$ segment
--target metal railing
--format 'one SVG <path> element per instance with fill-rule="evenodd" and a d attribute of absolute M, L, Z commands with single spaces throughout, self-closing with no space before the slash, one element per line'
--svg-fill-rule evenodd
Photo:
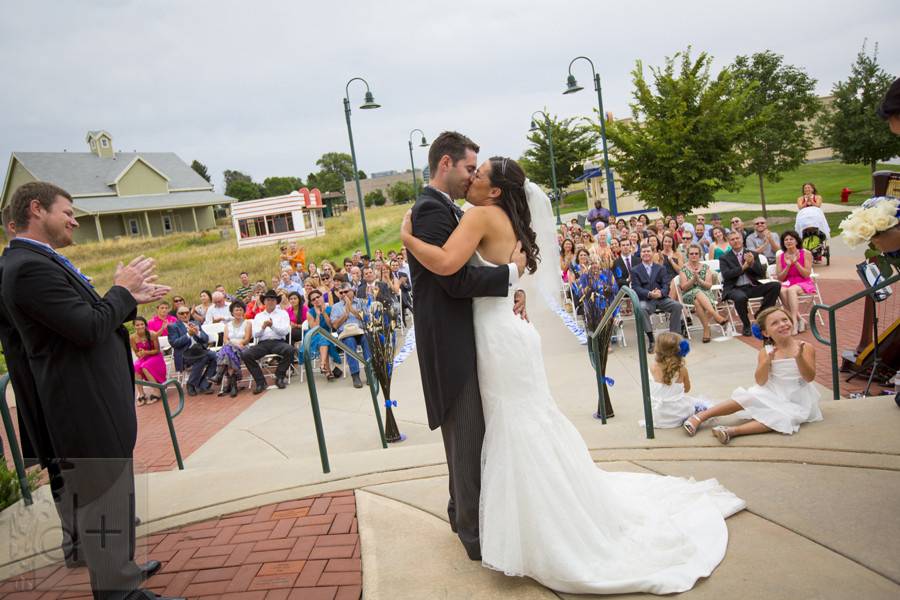
<path fill-rule="evenodd" d="M 316 326 L 305 332 L 302 344 L 305 371 L 310 395 L 310 399 L 323 473 L 330 473 L 330 468 L 316 387 L 312 362 L 314 358 L 310 352 L 310 346 L 315 334 L 320 333 L 328 338 L 329 342 L 340 348 L 349 355 L 365 366 L 365 371 L 371 394 L 382 447 L 388 448 L 378 400 L 379 386 L 372 370 L 370 361 L 366 359 L 359 353 L 351 348 L 341 340 L 331 335 L 331 332 Z"/>
<path fill-rule="evenodd" d="M 31 505 L 33 501 L 22 454 L 16 436 L 14 426 L 9 408 L 6 401 L 6 392 L 10 379 L 8 372 L 0 378 L 0 409 L 10 451 L 19 483 L 21 494 L 25 505 Z"/>
<path fill-rule="evenodd" d="M 605 373 L 603 361 L 599 360 L 600 354 L 600 333 L 607 327 L 612 327 L 614 318 L 626 296 L 631 300 L 635 318 L 635 326 L 645 420 L 647 439 L 655 438 L 650 397 L 645 335 L 641 310 L 640 301 L 636 293 L 629 286 L 622 286 L 606 310 L 604 316 L 594 331 L 588 333 L 589 354 L 593 368 L 595 369 L 599 400 L 598 412 L 602 423 L 606 424 L 606 416 L 604 391 Z"/>
<path fill-rule="evenodd" d="M 810 311 L 809 320 L 811 334 L 821 343 L 830 347 L 830 354 L 832 366 L 832 387 L 834 400 L 840 399 L 838 360 L 837 332 L 835 314 L 837 310 L 868 296 L 879 290 L 887 287 L 900 280 L 900 272 L 876 284 L 832 305 L 814 304 Z M 818 330 L 818 324 L 816 320 L 817 313 L 821 310 L 828 314 L 829 338 L 824 338 Z"/>
<path fill-rule="evenodd" d="M 160 391 L 161 398 L 167 421 L 168 428 L 177 462 L 179 470 L 184 470 L 184 465 L 173 421 L 183 410 L 185 405 L 185 397 L 184 390 L 179 380 L 173 378 L 161 383 L 149 382 L 137 379 L 135 383 L 142 386 L 154 388 Z M 177 409 L 173 412 L 168 402 L 168 397 L 167 386 L 174 385 L 179 396 L 179 401 Z"/>

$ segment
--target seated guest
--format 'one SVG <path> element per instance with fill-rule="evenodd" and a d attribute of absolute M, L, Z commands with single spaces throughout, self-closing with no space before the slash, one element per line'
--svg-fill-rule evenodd
<path fill-rule="evenodd" d="M 620 247 L 621 251 L 620 256 L 613 264 L 613 272 L 620 287 L 630 285 L 630 277 L 631 269 L 640 262 L 640 254 L 634 253 L 631 241 L 627 238 L 620 240 Z"/>
<path fill-rule="evenodd" d="M 593 254 L 600 260 L 603 270 L 607 270 L 611 269 L 614 260 L 607 236 L 602 231 L 597 237 L 596 245 Z"/>
<path fill-rule="evenodd" d="M 205 324 L 226 323 L 231 320 L 232 316 L 229 307 L 226 303 L 226 299 L 224 293 L 220 291 L 215 291 L 212 295 L 212 304 L 206 311 L 204 322 Z"/>
<path fill-rule="evenodd" d="M 355 292 L 349 284 L 343 284 L 338 291 L 339 301 L 331 308 L 330 319 L 334 331 L 338 332 L 338 337 L 358 353 L 362 353 L 365 358 L 369 357 L 368 345 L 366 341 L 363 325 L 365 306 L 363 300 L 355 297 Z M 354 387 L 359 388 L 364 387 L 359 375 L 359 364 L 357 360 L 348 354 L 347 359 L 347 364 L 350 372 Z"/>
<path fill-rule="evenodd" d="M 740 233 L 745 243 L 748 236 L 750 232 L 744 229 L 744 225 L 742 221 L 739 217 L 733 217 L 731 220 L 731 231 L 736 231 Z"/>
<path fill-rule="evenodd" d="M 291 279 L 291 269 L 282 270 L 280 281 L 276 289 L 281 291 L 282 295 L 286 295 L 292 292 L 303 293 L 303 286 L 295 282 Z"/>
<path fill-rule="evenodd" d="M 258 394 L 266 390 L 265 378 L 258 360 L 269 354 L 277 354 L 280 358 L 275 374 L 275 384 L 280 389 L 284 389 L 286 385 L 286 374 L 292 362 L 293 354 L 293 347 L 285 341 L 290 333 L 290 323 L 287 313 L 278 307 L 280 297 L 274 290 L 270 290 L 262 296 L 266 307 L 255 316 L 252 322 L 252 335 L 258 342 L 242 351 L 242 357 L 255 382 L 253 393 Z"/>
<path fill-rule="evenodd" d="M 236 289 L 233 295 L 235 299 L 245 303 L 249 301 L 253 290 L 253 288 L 250 283 L 249 274 L 245 271 L 240 273 L 240 287 Z"/>
<path fill-rule="evenodd" d="M 369 297 L 384 302 L 389 302 L 391 299 L 391 291 L 387 284 L 382 281 L 378 281 L 373 267 L 368 266 L 363 269 L 363 277 L 364 281 L 358 286 L 356 292 L 358 297 L 364 299 Z"/>
<path fill-rule="evenodd" d="M 710 223 L 712 227 L 722 227 L 725 229 L 726 233 L 730 233 L 730 230 L 726 227 L 723 226 L 721 216 L 717 213 L 713 213 L 710 218 Z"/>
<path fill-rule="evenodd" d="M 133 355 L 136 359 L 134 363 L 135 378 L 147 382 L 160 383 L 166 380 L 167 367 L 159 346 L 158 334 L 148 328 L 148 324 L 144 317 L 138 316 L 133 320 L 134 332 L 130 337 L 130 341 Z M 137 385 L 139 395 L 137 399 L 137 405 L 152 404 L 161 398 L 152 392 L 147 396 L 142 385 Z"/>
<path fill-rule="evenodd" d="M 701 262 L 701 247 L 697 244 L 691 244 L 687 249 L 688 261 L 680 271 L 678 282 L 682 295 L 682 301 L 686 304 L 694 306 L 695 311 L 703 326 L 702 342 L 707 344 L 710 340 L 710 317 L 722 326 L 727 322 L 726 318 L 720 315 L 715 308 L 716 299 L 711 289 L 714 283 L 714 277 L 712 269 L 705 263 Z"/>
<path fill-rule="evenodd" d="M 200 303 L 192 308 L 191 314 L 190 319 L 202 324 L 205 320 L 207 310 L 212 303 L 212 293 L 207 290 L 201 290 L 199 297 Z"/>
<path fill-rule="evenodd" d="M 245 319 L 252 320 L 257 313 L 264 309 L 264 303 L 261 297 L 266 291 L 264 282 L 257 282 L 254 286 L 252 293 L 250 297 L 250 301 L 246 304 L 245 315 Z"/>
<path fill-rule="evenodd" d="M 400 291 L 400 285 L 399 278 L 394 275 L 388 263 L 382 263 L 379 268 L 381 276 L 380 280 L 389 286 L 389 288 L 395 301 L 399 301 Z M 341 300 L 340 299 L 335 292 L 336 300 L 337 301 Z M 336 292 L 337 288 L 333 288 Z"/>
<path fill-rule="evenodd" d="M 569 284 L 574 284 L 590 265 L 591 261 L 590 253 L 586 249 L 582 248 L 576 252 L 576 258 L 574 262 L 570 264 L 566 274 Z"/>
<path fill-rule="evenodd" d="M 621 255 L 621 248 L 619 240 L 617 237 L 612 237 L 609 242 L 610 256 L 610 268 Z"/>
<path fill-rule="evenodd" d="M 576 259 L 576 253 L 575 244 L 570 238 L 564 238 L 560 248 L 560 269 L 564 281 L 568 282 L 568 278 L 567 273 L 570 266 Z"/>
<path fill-rule="evenodd" d="M 177 310 L 182 306 L 186 305 L 185 299 L 181 296 L 173 296 L 172 307 L 168 314 L 177 319 Z"/>
<path fill-rule="evenodd" d="M 229 306 L 232 318 L 225 326 L 222 348 L 217 352 L 217 371 L 211 382 L 217 384 L 223 382 L 224 377 L 224 384 L 219 396 L 228 394 L 232 397 L 236 397 L 241 373 L 241 353 L 252 342 L 252 331 L 251 322 L 245 318 L 245 307 L 241 301 L 235 300 Z"/>
<path fill-rule="evenodd" d="M 736 436 L 775 431 L 789 435 L 797 432 L 803 423 L 821 421 L 823 417 L 818 403 L 819 393 L 812 383 L 816 374 L 815 350 L 813 346 L 793 337 L 794 325 L 781 307 L 771 307 L 759 312 L 758 321 L 765 342 L 758 354 L 758 363 L 755 373 L 755 384 L 747 389 L 739 387 L 732 393 L 731 399 L 700 412 L 686 420 L 683 426 L 688 435 L 693 436 L 706 419 L 738 413 L 750 421 L 735 427 L 717 426 L 711 430 L 720 443 L 726 444 Z"/>
<path fill-rule="evenodd" d="M 169 303 L 163 300 L 159 302 L 156 308 L 156 314 L 146 324 L 150 331 L 159 336 L 168 336 L 167 326 L 178 319 L 169 313 Z"/>
<path fill-rule="evenodd" d="M 203 332 L 199 323 L 190 319 L 190 312 L 187 307 L 183 307 L 178 310 L 177 321 L 168 326 L 168 334 L 169 340 L 174 350 L 174 363 L 176 371 L 182 371 L 189 368 L 191 369 L 187 384 L 188 395 L 194 396 L 198 393 L 209 394 L 213 393 L 209 378 L 213 375 L 216 365 L 216 356 L 214 352 L 206 348 L 209 341 L 207 333 Z"/>
<path fill-rule="evenodd" d="M 330 333 L 334 330 L 331 320 L 331 313 L 333 307 L 325 304 L 322 294 L 319 290 L 315 289 L 308 294 L 308 307 L 307 320 L 310 331 L 316 326 L 326 333 L 316 332 L 310 343 L 310 351 L 319 353 L 320 359 L 320 370 L 326 377 L 329 382 L 344 374 L 336 365 L 332 368 L 329 363 L 329 357 L 336 363 L 339 358 L 336 353 L 337 349 L 330 341 Z M 365 269 L 371 270 L 370 266 Z"/>
<path fill-rule="evenodd" d="M 659 259 L 664 269 L 666 277 L 673 286 L 684 264 L 684 258 L 680 251 L 676 248 L 675 239 L 670 233 L 666 232 L 662 240 L 662 248 L 659 253 Z M 672 293 L 671 297 L 676 297 Z"/>
<path fill-rule="evenodd" d="M 704 214 L 699 214 L 696 218 L 696 223 L 698 227 L 695 234 L 700 235 L 699 227 L 703 226 L 703 236 L 713 241 L 712 232 L 713 226 L 706 223 L 706 218 Z"/>
<path fill-rule="evenodd" d="M 360 267 L 355 265 L 350 268 L 349 273 L 349 283 L 356 289 L 362 282 L 362 271 Z"/>
<path fill-rule="evenodd" d="M 222 284 L 217 284 L 214 289 L 213 293 L 220 292 L 223 296 L 227 304 L 228 303 L 232 302 L 235 298 L 228 294 L 224 285 Z"/>
<path fill-rule="evenodd" d="M 747 249 L 766 256 L 769 264 L 774 264 L 776 254 L 780 247 L 780 240 L 778 234 L 769 230 L 767 226 L 767 222 L 765 218 L 760 216 L 754 219 L 754 223 L 755 231 L 747 236 L 745 243 Z"/>
<path fill-rule="evenodd" d="M 643 244 L 641 248 L 641 263 L 632 268 L 630 276 L 630 284 L 639 298 L 643 316 L 644 328 L 649 340 L 648 353 L 654 353 L 655 343 L 650 317 L 655 312 L 659 311 L 669 315 L 670 332 L 679 333 L 682 329 L 682 304 L 669 297 L 670 286 L 661 265 L 653 262 L 653 254 L 649 244 Z"/>
<path fill-rule="evenodd" d="M 759 280 L 766 278 L 766 272 L 757 254 L 744 248 L 742 234 L 735 229 L 728 235 L 731 249 L 720 258 L 720 270 L 723 281 L 723 297 L 733 302 L 743 325 L 743 336 L 752 336 L 750 319 L 748 313 L 748 298 L 762 297 L 762 309 L 773 306 L 778 299 L 781 289 L 781 284 L 776 281 L 763 283 Z"/>
<path fill-rule="evenodd" d="M 728 235 L 722 227 L 712 228 L 710 233 L 711 241 L 708 248 L 708 260 L 720 260 L 731 248 L 728 242 Z"/>
<path fill-rule="evenodd" d="M 805 329 L 805 324 L 799 316 L 799 294 L 815 294 L 816 286 L 811 276 L 813 260 L 811 252 L 802 248 L 799 234 L 795 231 L 786 231 L 782 237 L 781 242 L 782 253 L 777 257 L 776 268 L 777 277 L 782 286 L 780 298 L 794 325 L 794 335 Z"/>
<path fill-rule="evenodd" d="M 288 301 L 291 309 L 287 311 L 289 316 L 291 327 L 291 332 L 290 336 L 292 344 L 302 341 L 302 324 L 307 321 L 307 314 L 308 310 L 302 296 L 295 292 L 288 293 Z"/>

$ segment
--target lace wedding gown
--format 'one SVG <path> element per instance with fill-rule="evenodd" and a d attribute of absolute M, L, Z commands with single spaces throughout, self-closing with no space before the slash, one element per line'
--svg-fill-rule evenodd
<path fill-rule="evenodd" d="M 486 425 L 482 459 L 480 535 L 484 566 L 515 576 L 529 576 L 553 590 L 572 593 L 682 592 L 691 588 L 698 578 L 708 576 L 725 556 L 728 534 L 724 518 L 744 508 L 746 504 L 713 480 L 697 482 L 680 478 L 643 474 L 606 472 L 595 465 L 580 434 L 558 408 L 549 391 L 537 329 L 512 313 L 512 295 L 504 298 L 477 298 L 473 301 L 478 373 Z M 490 266 L 476 253 L 470 263 Z"/>

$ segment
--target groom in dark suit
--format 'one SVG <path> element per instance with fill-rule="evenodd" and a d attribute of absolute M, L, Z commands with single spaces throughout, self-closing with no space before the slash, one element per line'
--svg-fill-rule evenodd
<path fill-rule="evenodd" d="M 126 266 L 118 265 L 111 289 L 102 297 L 95 291 L 88 278 L 56 250 L 71 245 L 73 229 L 77 227 L 71 196 L 56 185 L 35 181 L 19 187 L 10 199 L 17 235 L 3 255 L 2 301 L 21 339 L 33 377 L 36 395 L 27 398 L 42 414 L 46 446 L 39 451 L 45 459 L 56 461 L 61 467 L 61 493 L 54 493 L 63 504 L 60 515 L 69 514 L 74 555 L 66 557 L 68 564 L 86 562 L 95 599 L 156 598 L 154 593 L 140 589 L 141 582 L 159 568 L 159 562 L 140 568 L 134 561 L 134 485 L 132 463 L 137 427 L 133 396 L 134 378 L 128 335 L 122 323 L 135 317 L 137 304 L 158 300 L 170 290 L 155 283 L 154 262 L 141 256 Z"/>
<path fill-rule="evenodd" d="M 517 250 L 510 264 L 494 267 L 465 266 L 452 276 L 437 276 L 426 269 L 410 254 L 409 260 L 413 287 L 416 345 L 430 429 L 441 427 L 450 476 L 448 514 L 451 527 L 458 535 L 470 559 L 480 561 L 479 518 L 481 452 L 485 426 L 477 376 L 472 303 L 470 298 L 482 296 L 506 297 L 525 267 L 525 255 Z M 465 136 L 455 132 L 443 132 L 431 145 L 428 156 L 431 179 L 412 208 L 413 234 L 423 241 L 440 246 L 444 244 L 458 224 L 462 212 L 452 199 L 464 198 L 476 168 L 478 145 Z"/>

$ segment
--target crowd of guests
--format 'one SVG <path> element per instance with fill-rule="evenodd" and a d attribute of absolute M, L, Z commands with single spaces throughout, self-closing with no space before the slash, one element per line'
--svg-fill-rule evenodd
<path fill-rule="evenodd" d="M 703 343 L 711 340 L 711 324 L 725 325 L 729 321 L 718 309 L 721 300 L 731 301 L 740 320 L 741 334 L 751 336 L 750 299 L 761 299 L 760 310 L 772 307 L 780 300 L 792 322 L 795 333 L 807 326 L 799 313 L 800 295 L 814 292 L 815 284 L 811 277 L 814 260 L 810 252 L 802 247 L 802 238 L 795 230 L 780 234 L 770 230 L 766 219 L 759 215 L 748 228 L 737 215 L 726 226 L 718 214 L 696 216 L 689 222 L 683 212 L 651 220 L 646 214 L 614 219 L 598 200 L 582 225 L 576 218 L 560 226 L 558 236 L 563 282 L 569 285 L 575 311 L 581 311 L 578 280 L 595 264 L 619 285 L 630 285 L 640 299 L 640 314 L 648 340 L 648 352 L 653 353 L 657 344 L 649 320 L 653 313 L 668 314 L 670 332 L 684 333 L 684 322 L 697 318 L 702 326 Z M 804 194 L 797 202 L 816 203 L 815 185 L 804 184 Z"/>
<path fill-rule="evenodd" d="M 193 303 L 179 294 L 159 302 L 150 320 L 138 316 L 134 321 L 131 342 L 136 377 L 143 381 L 161 383 L 168 377 L 163 347 L 171 347 L 174 370 L 187 373 L 186 388 L 188 395 L 211 394 L 220 386 L 219 395 L 237 396 L 243 366 L 253 380 L 253 394 L 261 393 L 267 387 L 261 361 L 265 357 L 277 358 L 274 374 L 276 387 L 286 388 L 288 371 L 303 358 L 301 345 L 305 329 L 321 328 L 313 337 L 310 348 L 319 360 L 320 371 L 329 382 L 343 377 L 340 352 L 332 341 L 335 336 L 368 359 L 369 352 L 364 329 L 364 314 L 369 304 L 376 300 L 392 307 L 397 319 L 406 325 L 412 309 L 411 278 L 405 250 L 384 252 L 377 249 L 373 258 L 358 251 L 337 265 L 325 260 L 318 263 L 307 261 L 305 250 L 293 242 L 279 250 L 279 274 L 268 283 L 263 279 L 253 281 L 248 272 L 242 272 L 232 292 L 222 283 L 211 290 L 202 290 Z M 154 388 L 138 385 L 135 399 L 138 405 L 151 404 L 160 399 Z M 354 387 L 363 388 L 359 362 L 348 354 L 347 365 Z M 206 330 L 220 331 L 218 340 L 211 340 Z M 163 336 L 169 343 L 160 345 Z"/>

